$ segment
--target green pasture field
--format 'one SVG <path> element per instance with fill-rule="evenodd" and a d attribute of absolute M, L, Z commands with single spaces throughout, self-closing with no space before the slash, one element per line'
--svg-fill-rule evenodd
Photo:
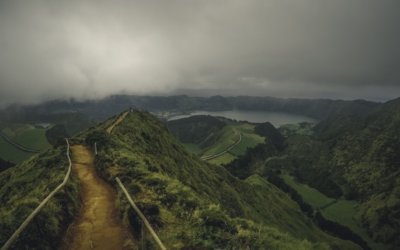
<path fill-rule="evenodd" d="M 238 124 L 229 125 L 225 127 L 220 138 L 217 143 L 206 149 L 202 154 L 203 156 L 214 155 L 222 152 L 238 141 L 240 133 L 242 137 L 240 143 L 234 146 L 234 147 L 224 154 L 215 158 L 209 160 L 209 162 L 217 165 L 226 164 L 234 160 L 239 156 L 244 155 L 247 149 L 254 147 L 258 144 L 263 143 L 265 139 L 259 135 L 254 132 L 254 125 L 244 123 Z"/>
<path fill-rule="evenodd" d="M 14 146 L 10 144 L 2 138 L 0 136 L 0 158 L 17 164 L 29 158 L 35 154 L 22 151 Z"/>
<path fill-rule="evenodd" d="M 363 238 L 368 244 L 372 249 L 387 249 L 386 245 L 375 243 L 368 235 L 365 229 L 362 228 L 358 223 L 355 218 L 357 212 L 357 208 L 358 204 L 356 201 L 346 200 L 338 200 L 334 203 L 335 199 L 326 196 L 317 190 L 308 186 L 308 185 L 300 183 L 293 178 L 295 177 L 288 175 L 282 175 L 282 177 L 287 184 L 293 188 L 300 194 L 304 201 L 312 206 L 317 209 L 321 208 L 330 203 L 330 205 L 320 210 L 324 217 L 329 220 L 336 222 L 342 225 L 346 226 Z"/>

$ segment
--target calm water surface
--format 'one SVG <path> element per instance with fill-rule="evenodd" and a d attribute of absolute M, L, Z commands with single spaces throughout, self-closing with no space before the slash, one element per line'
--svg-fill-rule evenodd
<path fill-rule="evenodd" d="M 271 122 L 274 126 L 278 127 L 285 124 L 291 124 L 303 122 L 309 122 L 314 123 L 318 121 L 314 119 L 309 117 L 304 116 L 285 113 L 278 112 L 258 111 L 234 110 L 230 110 L 228 111 L 196 111 L 189 114 L 184 115 L 180 115 L 172 117 L 168 120 L 174 120 L 178 119 L 185 118 L 196 115 L 204 115 L 219 116 L 237 120 L 242 121 L 246 121 L 256 123 Z"/>

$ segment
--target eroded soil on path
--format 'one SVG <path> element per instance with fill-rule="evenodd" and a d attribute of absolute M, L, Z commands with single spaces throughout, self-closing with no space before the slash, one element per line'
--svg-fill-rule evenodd
<path fill-rule="evenodd" d="M 115 122 L 109 127 L 106 129 L 107 133 L 111 134 L 111 133 L 115 126 L 116 126 L 124 120 L 128 113 L 129 112 L 124 112 L 123 114 L 119 116 Z"/>
<path fill-rule="evenodd" d="M 127 229 L 122 223 L 119 217 L 118 212 L 115 206 L 116 194 L 112 187 L 110 186 L 98 176 L 93 165 L 93 156 L 89 149 L 82 145 L 76 145 L 71 147 L 72 153 L 73 171 L 79 177 L 81 185 L 81 194 L 83 205 L 79 216 L 69 229 L 64 241 L 64 245 L 61 249 L 72 249 L 77 250 L 82 249 L 134 249 L 133 238 Z"/>

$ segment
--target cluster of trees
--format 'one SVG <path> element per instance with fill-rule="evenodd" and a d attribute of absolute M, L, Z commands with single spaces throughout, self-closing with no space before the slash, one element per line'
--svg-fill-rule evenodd
<path fill-rule="evenodd" d="M 182 142 L 187 143 L 191 143 L 200 144 L 201 147 L 205 147 L 211 145 L 216 142 L 211 137 L 215 138 L 218 136 L 209 136 L 212 135 L 216 135 L 221 132 L 224 127 L 225 127 L 226 123 L 216 117 L 203 115 L 197 115 L 199 116 L 194 116 L 183 119 L 173 120 L 168 122 L 167 125 L 170 132 L 175 136 Z"/>
<path fill-rule="evenodd" d="M 286 193 L 298 204 L 300 208 L 308 217 L 312 218 L 314 214 L 314 209 L 302 199 L 301 195 L 299 195 L 297 191 L 291 187 L 278 175 L 280 173 L 275 173 L 272 171 L 268 171 L 265 176 L 269 182 L 270 182 L 280 189 Z"/>
<path fill-rule="evenodd" d="M 328 220 L 325 218 L 323 216 L 318 210 L 314 215 L 314 220 L 319 227 L 323 230 L 335 236 L 345 240 L 349 240 L 354 242 L 360 246 L 365 250 L 367 250 L 371 249 L 368 245 L 362 238 L 347 227 L 335 222 Z"/>
<path fill-rule="evenodd" d="M 1 158 L 0 159 L 0 172 L 5 170 L 15 165 L 14 163 L 8 161 Z"/>
<path fill-rule="evenodd" d="M 286 193 L 298 204 L 300 208 L 308 217 L 312 218 L 315 223 L 324 231 L 339 238 L 352 241 L 360 246 L 366 250 L 370 249 L 367 243 L 357 234 L 347 227 L 333 221 L 328 220 L 322 215 L 320 211 L 314 209 L 311 205 L 307 204 L 297 192 L 296 190 L 291 187 L 278 175 L 280 173 L 275 173 L 272 171 L 268 171 L 265 176 L 268 180 L 270 182 Z"/>

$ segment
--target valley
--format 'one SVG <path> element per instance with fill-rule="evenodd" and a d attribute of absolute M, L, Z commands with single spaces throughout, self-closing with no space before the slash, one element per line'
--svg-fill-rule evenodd
<path fill-rule="evenodd" d="M 86 235 L 94 228 L 85 226 L 85 206 L 92 207 L 88 211 L 101 211 L 115 204 L 113 212 L 103 217 L 108 224 L 107 218 L 122 218 L 115 225 L 120 225 L 114 238 L 130 250 L 141 235 L 140 219 L 134 214 L 115 183 L 115 178 L 119 177 L 164 244 L 169 248 L 179 248 L 188 247 L 209 249 L 230 246 L 268 246 L 272 248 L 297 249 L 299 245 L 304 249 L 365 249 L 392 249 L 397 244 L 395 238 L 389 236 L 396 230 L 396 224 L 368 224 L 384 215 L 374 207 L 391 206 L 387 216 L 396 216 L 396 199 L 390 198 L 390 203 L 372 203 L 383 196 L 373 196 L 377 191 L 396 196 L 395 186 L 371 190 L 361 198 L 359 191 L 369 187 L 357 181 L 351 184 L 354 174 L 352 169 L 340 169 L 347 156 L 341 145 L 342 130 L 353 131 L 351 135 L 356 136 L 360 127 L 376 121 L 377 109 L 389 121 L 397 117 L 391 113 L 397 108 L 397 101 L 370 111 L 358 112 L 359 117 L 354 117 L 354 113 L 341 112 L 317 123 L 284 124 L 278 130 L 270 123 L 253 123 L 206 115 L 196 115 L 181 119 L 165 121 L 146 112 L 130 109 L 100 123 L 82 130 L 72 138 L 75 169 L 68 188 L 52 201 L 44 211 L 54 224 L 49 224 L 42 230 L 53 230 L 50 239 L 58 244 L 64 241 L 72 244 L 77 237 L 73 232 L 80 230 Z M 61 153 L 66 145 L 56 143 L 15 167 L 10 167 L 0 173 L 0 180 L 7 184 L 0 191 L 0 197 L 7 205 L 0 209 L 1 216 L 7 219 L 0 226 L 10 233 L 18 224 L 17 216 L 21 209 L 27 214 L 46 192 L 43 185 L 51 182 L 56 183 L 58 179 L 44 181 L 46 169 L 58 164 L 62 168 Z M 89 174 L 78 169 L 91 171 L 92 181 L 96 173 L 108 188 L 94 187 L 90 188 L 99 191 L 98 196 L 87 192 L 89 183 L 85 179 Z M 30 227 L 18 243 L 23 246 L 39 233 L 38 228 Z M 43 133 L 22 133 L 28 139 L 18 139 L 19 144 L 25 142 L 28 146 L 41 145 L 27 143 Z M 388 166 L 397 159 L 394 151 L 386 151 L 383 160 Z M 130 242 L 121 243 L 118 237 L 127 233 L 126 227 L 134 236 Z M 26 188 L 12 189 L 15 180 L 20 187 L 33 184 L 35 190 L 27 195 Z M 380 238 L 382 232 L 374 231 L 377 226 L 385 226 L 387 239 Z M 43 246 L 51 246 L 47 239 L 40 239 L 35 244 Z M 97 157 L 92 161 L 91 152 L 95 143 L 98 151 Z M 87 219 L 101 222 L 93 213 L 88 212 Z M 369 153 L 381 155 L 378 144 Z M 334 147 L 328 145 L 331 138 L 338 138 Z M 144 240 L 146 245 L 154 245 L 148 235 Z M 44 223 L 45 218 L 39 215 L 36 223 Z M 87 202 L 79 202 L 80 197 L 85 197 L 86 191 Z M 364 149 L 355 145 L 352 152 Z M 364 110 L 355 102 L 356 110 Z M 35 203 L 23 203 L 31 198 Z M 11 136 L 10 129 L 2 129 Z M 386 143 L 386 137 L 377 136 Z M 370 131 L 361 129 L 363 135 Z M 67 225 L 74 225 L 67 231 Z M 390 139 L 387 143 L 396 143 Z M 59 224 L 60 220 L 68 223 Z M 63 249 L 70 248 L 64 244 Z"/>
<path fill-rule="evenodd" d="M 400 0 L 367 1 L 363 0 L 342 1 L 212 0 L 136 1 L 0 0 L 0 250 L 324 250 L 400 250 L 400 13 Z"/>

